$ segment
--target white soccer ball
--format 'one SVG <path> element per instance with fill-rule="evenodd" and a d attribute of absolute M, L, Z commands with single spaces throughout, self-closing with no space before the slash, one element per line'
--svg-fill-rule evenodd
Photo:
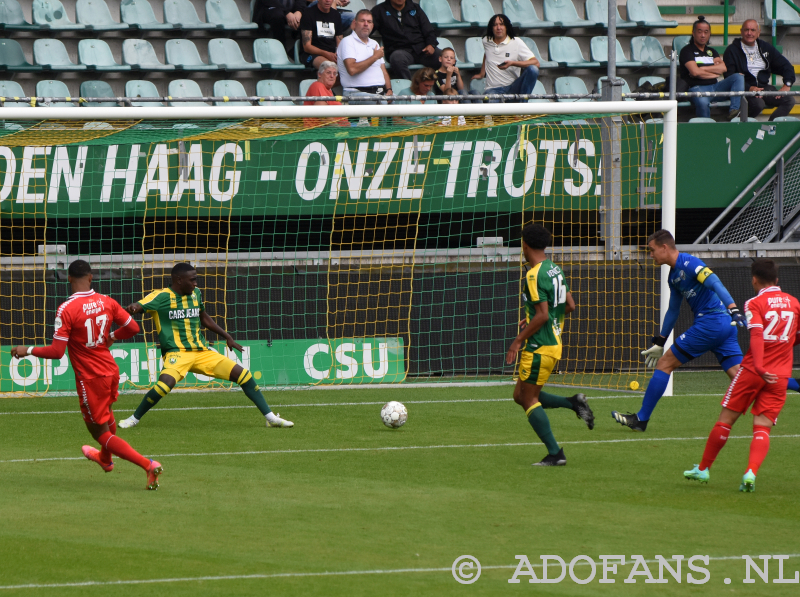
<path fill-rule="evenodd" d="M 381 420 L 387 427 L 394 428 L 398 428 L 405 424 L 408 417 L 408 413 L 406 408 L 402 403 L 395 401 L 390 401 L 381 408 Z"/>

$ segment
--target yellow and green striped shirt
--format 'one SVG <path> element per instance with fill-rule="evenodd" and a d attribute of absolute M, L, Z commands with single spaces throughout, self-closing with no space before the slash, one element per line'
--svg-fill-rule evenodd
<path fill-rule="evenodd" d="M 527 340 L 523 350 L 530 352 L 543 354 L 558 359 L 562 357 L 562 342 L 561 338 L 565 316 L 567 294 L 570 290 L 562 269 L 550 260 L 546 259 L 532 267 L 526 274 L 525 287 L 523 295 L 527 324 L 531 321 L 536 313 L 535 304 L 547 301 L 548 305 L 548 321 Z"/>
<path fill-rule="evenodd" d="M 204 309 L 200 290 L 196 289 L 189 295 L 178 295 L 170 288 L 164 288 L 152 292 L 138 302 L 152 317 L 159 339 L 162 355 L 176 351 L 201 351 L 209 349 L 209 344 L 200 330 L 200 314 Z"/>

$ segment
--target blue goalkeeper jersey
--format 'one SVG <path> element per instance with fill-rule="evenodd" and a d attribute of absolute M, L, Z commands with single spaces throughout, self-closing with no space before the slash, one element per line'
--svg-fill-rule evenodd
<path fill-rule="evenodd" d="M 715 313 L 727 313 L 727 309 L 716 292 L 702 284 L 713 272 L 698 258 L 686 253 L 679 253 L 677 261 L 674 267 L 670 269 L 669 278 L 669 285 L 672 292 L 680 293 L 688 303 L 695 317 Z"/>

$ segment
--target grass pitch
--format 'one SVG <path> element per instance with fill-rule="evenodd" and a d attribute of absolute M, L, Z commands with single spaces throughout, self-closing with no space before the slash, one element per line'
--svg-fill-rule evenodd
<path fill-rule="evenodd" d="M 636 434 L 612 422 L 610 410 L 638 410 L 641 396 L 588 391 L 598 423 L 591 432 L 570 411 L 548 411 L 554 431 L 568 458 L 567 467 L 544 469 L 530 467 L 546 454 L 518 406 L 510 400 L 511 387 L 269 392 L 266 397 L 274 409 L 297 424 L 293 429 L 268 429 L 242 393 L 178 393 L 168 396 L 135 428 L 118 432 L 139 451 L 159 460 L 165 469 L 158 492 L 145 492 L 145 473 L 120 459 L 109 475 L 81 456 L 80 445 L 93 442 L 83 426 L 75 397 L 0 400 L 0 513 L 0 596 L 203 595 L 514 595 L 796 595 L 799 585 L 766 583 L 754 572 L 748 585 L 742 555 L 793 554 L 784 564 L 784 578 L 792 578 L 800 566 L 800 472 L 800 395 L 790 393 L 753 495 L 738 492 L 751 438 L 751 416 L 742 417 L 715 465 L 708 486 L 684 480 L 681 472 L 700 460 L 706 437 L 718 414 L 727 378 L 722 373 L 677 373 L 675 397 L 661 400 L 646 434 Z M 710 555 L 706 584 L 688 584 L 685 559 L 680 584 L 665 571 L 666 584 L 624 583 L 633 566 L 618 566 L 614 584 L 601 584 L 602 570 L 585 586 L 567 578 L 556 584 L 509 584 L 520 554 L 526 554 L 541 579 L 541 554 L 556 554 L 569 563 L 575 556 L 640 555 L 649 562 L 657 557 Z M 380 406 L 391 399 L 406 403 L 410 421 L 398 431 L 385 428 L 379 420 Z M 450 569 L 455 559 L 469 553 L 484 566 L 475 584 L 461 585 Z M 117 419 L 128 416 L 141 397 L 123 395 L 117 405 Z M 573 570 L 583 580 L 592 572 L 586 561 Z M 778 562 L 770 561 L 769 579 L 778 579 Z M 658 578 L 658 563 L 647 567 Z"/>

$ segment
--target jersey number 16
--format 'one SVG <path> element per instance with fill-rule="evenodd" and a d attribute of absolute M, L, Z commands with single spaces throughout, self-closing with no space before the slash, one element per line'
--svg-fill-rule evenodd
<path fill-rule="evenodd" d="M 553 307 L 557 307 L 557 306 L 566 302 L 566 297 L 567 291 L 566 286 L 563 279 L 563 275 L 559 274 L 556 278 L 553 279 L 554 294 L 553 301 Z"/>

